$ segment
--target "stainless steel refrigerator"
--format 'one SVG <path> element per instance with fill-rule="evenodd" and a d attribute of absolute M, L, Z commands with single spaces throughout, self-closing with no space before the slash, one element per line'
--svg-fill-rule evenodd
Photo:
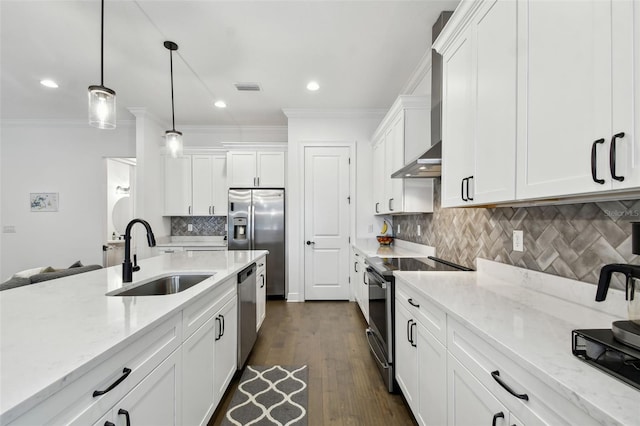
<path fill-rule="evenodd" d="M 249 189 L 231 188 L 229 192 L 228 227 L 228 250 L 268 250 L 267 263 L 267 296 L 276 297 L 285 297 L 285 194 L 284 189 Z"/>

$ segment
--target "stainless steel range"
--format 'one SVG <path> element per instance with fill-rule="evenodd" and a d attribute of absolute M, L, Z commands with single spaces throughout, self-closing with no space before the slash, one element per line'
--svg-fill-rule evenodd
<path fill-rule="evenodd" d="M 366 334 L 370 348 L 389 392 L 394 392 L 397 388 L 394 377 L 395 341 L 394 331 L 395 327 L 395 312 L 394 303 L 395 295 L 393 271 L 471 271 L 471 269 L 440 259 L 431 256 L 424 258 L 380 258 L 374 257 L 366 259 L 369 294 L 369 323 L 370 327 L 366 330 Z"/>

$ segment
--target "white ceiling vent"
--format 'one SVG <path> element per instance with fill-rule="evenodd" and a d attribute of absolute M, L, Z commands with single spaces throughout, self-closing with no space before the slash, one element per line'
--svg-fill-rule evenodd
<path fill-rule="evenodd" d="M 239 83 L 234 83 L 234 85 L 238 91 L 261 91 L 261 87 L 258 83 L 246 82 L 237 82 Z"/>

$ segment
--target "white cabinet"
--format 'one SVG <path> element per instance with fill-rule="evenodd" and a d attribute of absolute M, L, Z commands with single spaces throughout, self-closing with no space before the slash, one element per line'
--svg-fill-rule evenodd
<path fill-rule="evenodd" d="M 237 297 L 226 303 L 215 316 L 218 320 L 219 328 L 219 333 L 215 341 L 214 352 L 214 356 L 215 366 L 214 371 L 215 401 L 216 405 L 221 399 L 224 393 L 237 369 L 237 336 L 238 332 L 237 313 Z"/>
<path fill-rule="evenodd" d="M 285 186 L 285 153 L 276 151 L 231 151 L 227 153 L 228 175 L 228 187 L 262 187 L 281 188 Z"/>
<path fill-rule="evenodd" d="M 185 156 L 174 158 L 167 156 L 164 160 L 164 197 L 164 212 L 165 216 L 186 216 L 192 214 L 192 181 L 191 160 L 191 156 Z"/>
<path fill-rule="evenodd" d="M 257 261 L 256 284 L 256 330 L 259 330 L 266 316 L 266 281 L 267 277 L 266 270 L 266 258 L 262 258 Z"/>
<path fill-rule="evenodd" d="M 516 101 L 517 61 L 516 2 L 509 0 L 487 0 L 474 3 L 467 13 L 472 16 L 452 35 L 446 33 L 438 39 L 437 49 L 443 56 L 443 132 L 442 207 L 448 207 L 493 203 L 515 199 Z M 456 20 L 452 17 L 451 25 L 456 26 Z"/>
<path fill-rule="evenodd" d="M 526 80 L 519 82 L 518 175 L 518 199 L 525 199 L 589 193 L 639 186 L 640 172 L 638 168 L 638 138 L 634 128 L 633 108 L 634 82 L 638 82 L 638 73 L 633 71 L 634 51 L 633 26 L 634 2 L 597 0 L 577 2 L 543 2 L 523 0 L 518 22 L 521 43 L 529 48 L 520 55 L 520 68 L 526 71 Z M 623 181 L 616 181 L 613 174 L 625 177 Z M 638 44 L 636 40 L 635 53 L 637 62 Z"/>
<path fill-rule="evenodd" d="M 359 251 L 352 247 L 351 256 L 352 266 L 350 276 L 350 281 L 353 291 L 354 297 L 367 323 L 369 323 L 369 299 L 367 278 L 366 271 L 365 256 Z"/>
<path fill-rule="evenodd" d="M 390 175 L 406 164 L 405 153 L 406 147 L 410 145 L 412 153 L 417 150 L 421 152 L 426 151 L 430 145 L 430 131 L 429 125 L 430 109 L 427 97 L 417 96 L 400 96 L 389 111 L 374 134 L 373 159 L 373 206 L 374 214 L 391 214 L 427 212 L 433 212 L 433 183 L 431 179 L 393 179 Z"/>
<path fill-rule="evenodd" d="M 195 155 L 175 158 L 165 157 L 165 216 L 200 216 L 227 215 L 227 209 L 226 157 L 222 155 Z"/>
<path fill-rule="evenodd" d="M 395 335 L 395 353 L 396 379 L 415 417 L 419 424 L 437 426 L 447 424 L 447 397 L 445 391 L 447 387 L 446 369 L 447 361 L 447 350 L 443 343 L 428 330 L 437 330 L 440 337 L 445 314 L 435 307 L 416 297 L 412 290 L 396 279 L 396 289 L 395 308 L 396 312 Z"/>
<path fill-rule="evenodd" d="M 115 405 L 108 415 L 103 417 L 96 425 L 107 426 L 109 421 L 116 425 L 152 425 L 156 426 L 180 424 L 181 414 L 181 353 L 178 349 L 168 357 L 139 384 Z"/>

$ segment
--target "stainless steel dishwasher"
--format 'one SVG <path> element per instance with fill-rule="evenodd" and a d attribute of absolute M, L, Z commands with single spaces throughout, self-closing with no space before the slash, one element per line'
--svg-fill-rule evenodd
<path fill-rule="evenodd" d="M 237 369 L 239 370 L 243 368 L 257 338 L 256 323 L 256 264 L 254 263 L 237 274 L 238 282 L 238 330 Z"/>

